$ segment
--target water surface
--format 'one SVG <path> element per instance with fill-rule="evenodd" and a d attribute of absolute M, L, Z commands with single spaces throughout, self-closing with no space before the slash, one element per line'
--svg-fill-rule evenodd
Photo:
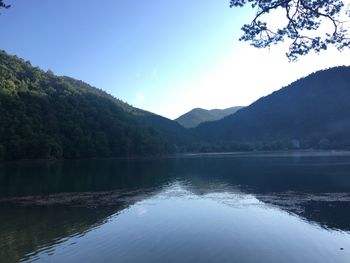
<path fill-rule="evenodd" d="M 0 262 L 225 262 L 349 262 L 350 256 L 350 155 L 333 152 L 311 153 L 236 154 L 222 155 L 200 155 L 172 158 L 67 161 L 61 162 L 25 162 L 0 165 Z"/>

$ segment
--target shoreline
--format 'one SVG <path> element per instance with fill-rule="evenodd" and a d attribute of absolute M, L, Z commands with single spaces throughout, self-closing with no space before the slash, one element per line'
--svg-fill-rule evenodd
<path fill-rule="evenodd" d="M 88 158 L 66 159 L 30 159 L 8 160 L 0 160 L 0 165 L 4 164 L 31 163 L 44 163 L 67 162 L 81 161 L 98 160 L 96 161 L 105 160 L 139 160 L 162 159 L 168 159 L 186 157 L 225 156 L 237 156 L 239 157 L 252 156 L 256 157 L 261 156 L 271 156 L 278 157 L 276 156 L 286 157 L 296 155 L 305 156 L 350 156 L 350 150 L 344 149 L 332 149 L 328 150 L 308 149 L 301 149 L 299 150 L 275 150 L 267 151 L 269 150 L 261 151 L 248 151 L 214 152 L 200 152 L 169 154 L 164 155 L 148 156 L 117 157 L 96 157 Z"/>

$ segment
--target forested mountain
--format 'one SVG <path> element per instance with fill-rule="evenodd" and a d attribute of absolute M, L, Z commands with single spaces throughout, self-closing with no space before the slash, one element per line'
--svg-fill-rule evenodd
<path fill-rule="evenodd" d="M 232 148 L 260 149 L 303 148 L 346 148 L 350 146 L 350 67 L 343 66 L 317 72 L 295 82 L 284 88 L 258 100 L 249 106 L 219 121 L 201 124 L 195 129 L 195 133 L 205 141 L 215 145 L 228 145 L 232 144 Z"/>
<path fill-rule="evenodd" d="M 145 125 L 154 129 L 162 138 L 167 140 L 167 142 L 171 144 L 172 151 L 180 151 L 184 150 L 185 145 L 193 141 L 193 138 L 187 130 L 176 122 L 162 116 L 140 109 L 133 107 L 130 105 L 117 99 L 106 93 L 101 90 L 97 90 L 111 99 L 121 107 L 124 111 L 132 114 L 134 118 L 136 118 L 138 122 L 140 122 Z M 67 80 L 71 82 L 73 86 L 80 87 L 78 86 L 85 87 L 89 85 L 82 81 L 67 77 L 63 77 Z M 96 88 L 90 86 L 90 88 L 96 91 Z"/>
<path fill-rule="evenodd" d="M 220 120 L 202 123 L 194 129 L 186 129 L 176 122 L 149 112 L 135 108 L 81 81 L 66 77 L 59 77 L 50 72 L 45 72 L 18 58 L 0 51 L 0 160 L 51 158 L 118 157 L 153 155 L 178 152 L 194 152 L 302 148 L 350 148 L 350 67 L 339 67 L 317 72 L 265 97 L 246 107 Z M 196 120 L 209 112 L 217 118 L 223 111 L 194 109 L 191 113 L 199 113 Z M 238 109 L 234 107 L 226 110 L 224 114 L 230 113 Z"/>
<path fill-rule="evenodd" d="M 152 127 L 160 133 L 162 137 L 167 139 L 175 148 L 176 152 L 184 152 L 188 151 L 188 147 L 193 144 L 197 142 L 198 140 L 192 132 L 191 130 L 185 128 L 175 121 L 166 118 L 146 111 L 138 110 L 142 113 L 139 113 L 139 119 L 145 123 Z"/>
<path fill-rule="evenodd" d="M 176 119 L 174 120 L 176 121 L 184 127 L 187 128 L 193 128 L 204 122 L 211 121 L 219 120 L 231 114 L 233 114 L 240 109 L 244 107 L 241 106 L 234 106 L 236 107 L 232 107 L 224 109 L 216 109 L 208 110 L 200 108 L 196 108 L 182 115 Z"/>
<path fill-rule="evenodd" d="M 47 158 L 68 158 L 122 156 L 140 156 L 167 153 L 176 151 L 178 147 L 171 138 L 175 138 L 181 142 L 179 131 L 182 127 L 176 123 L 160 116 L 137 109 L 81 81 L 66 77 L 59 77 L 50 72 L 45 72 L 31 65 L 30 63 L 1 51 L 0 58 L 0 159 Z M 170 123 L 169 125 L 178 125 L 177 130 L 171 128 L 172 132 L 168 137 L 169 128 L 163 123 Z"/>

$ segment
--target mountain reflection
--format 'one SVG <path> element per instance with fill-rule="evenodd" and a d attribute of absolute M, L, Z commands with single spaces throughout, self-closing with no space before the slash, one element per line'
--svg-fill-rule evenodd
<path fill-rule="evenodd" d="M 42 247 L 52 246 L 62 241 L 62 239 L 75 235 L 82 235 L 87 231 L 96 226 L 103 223 L 107 217 L 115 212 L 110 209 L 101 209 L 95 210 L 82 208 L 52 207 L 24 207 L 0 206 L 0 262 L 17 262 L 26 255 L 38 251 Z"/>
<path fill-rule="evenodd" d="M 51 247 L 68 237 L 81 235 L 105 223 L 108 218 L 143 200 L 147 200 L 159 196 L 183 195 L 181 197 L 207 198 L 230 205 L 249 205 L 252 200 L 256 204 L 261 202 L 269 207 L 277 208 L 324 228 L 345 231 L 350 231 L 350 223 L 348 219 L 350 215 L 350 156 L 344 156 L 274 157 L 252 156 L 204 156 L 188 158 L 75 161 L 70 162 L 3 164 L 0 169 L 0 262 L 17 262 L 26 255 L 39 252 L 41 247 Z"/>

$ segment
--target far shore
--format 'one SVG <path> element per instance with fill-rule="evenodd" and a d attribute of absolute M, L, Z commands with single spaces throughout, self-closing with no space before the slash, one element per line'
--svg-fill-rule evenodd
<path fill-rule="evenodd" d="M 327 150 L 311 149 L 294 149 L 292 150 L 289 149 L 285 150 L 263 150 L 242 151 L 220 152 L 192 152 L 186 153 L 166 154 L 162 155 L 142 156 L 116 157 L 99 157 L 87 158 L 65 159 L 64 158 L 58 159 L 31 159 L 9 160 L 0 160 L 0 164 L 21 163 L 33 163 L 69 161 L 99 160 L 123 160 L 148 159 L 171 158 L 194 157 L 217 156 L 221 156 L 254 157 L 281 157 L 314 156 L 350 156 L 350 150 L 346 149 L 331 149 Z"/>

